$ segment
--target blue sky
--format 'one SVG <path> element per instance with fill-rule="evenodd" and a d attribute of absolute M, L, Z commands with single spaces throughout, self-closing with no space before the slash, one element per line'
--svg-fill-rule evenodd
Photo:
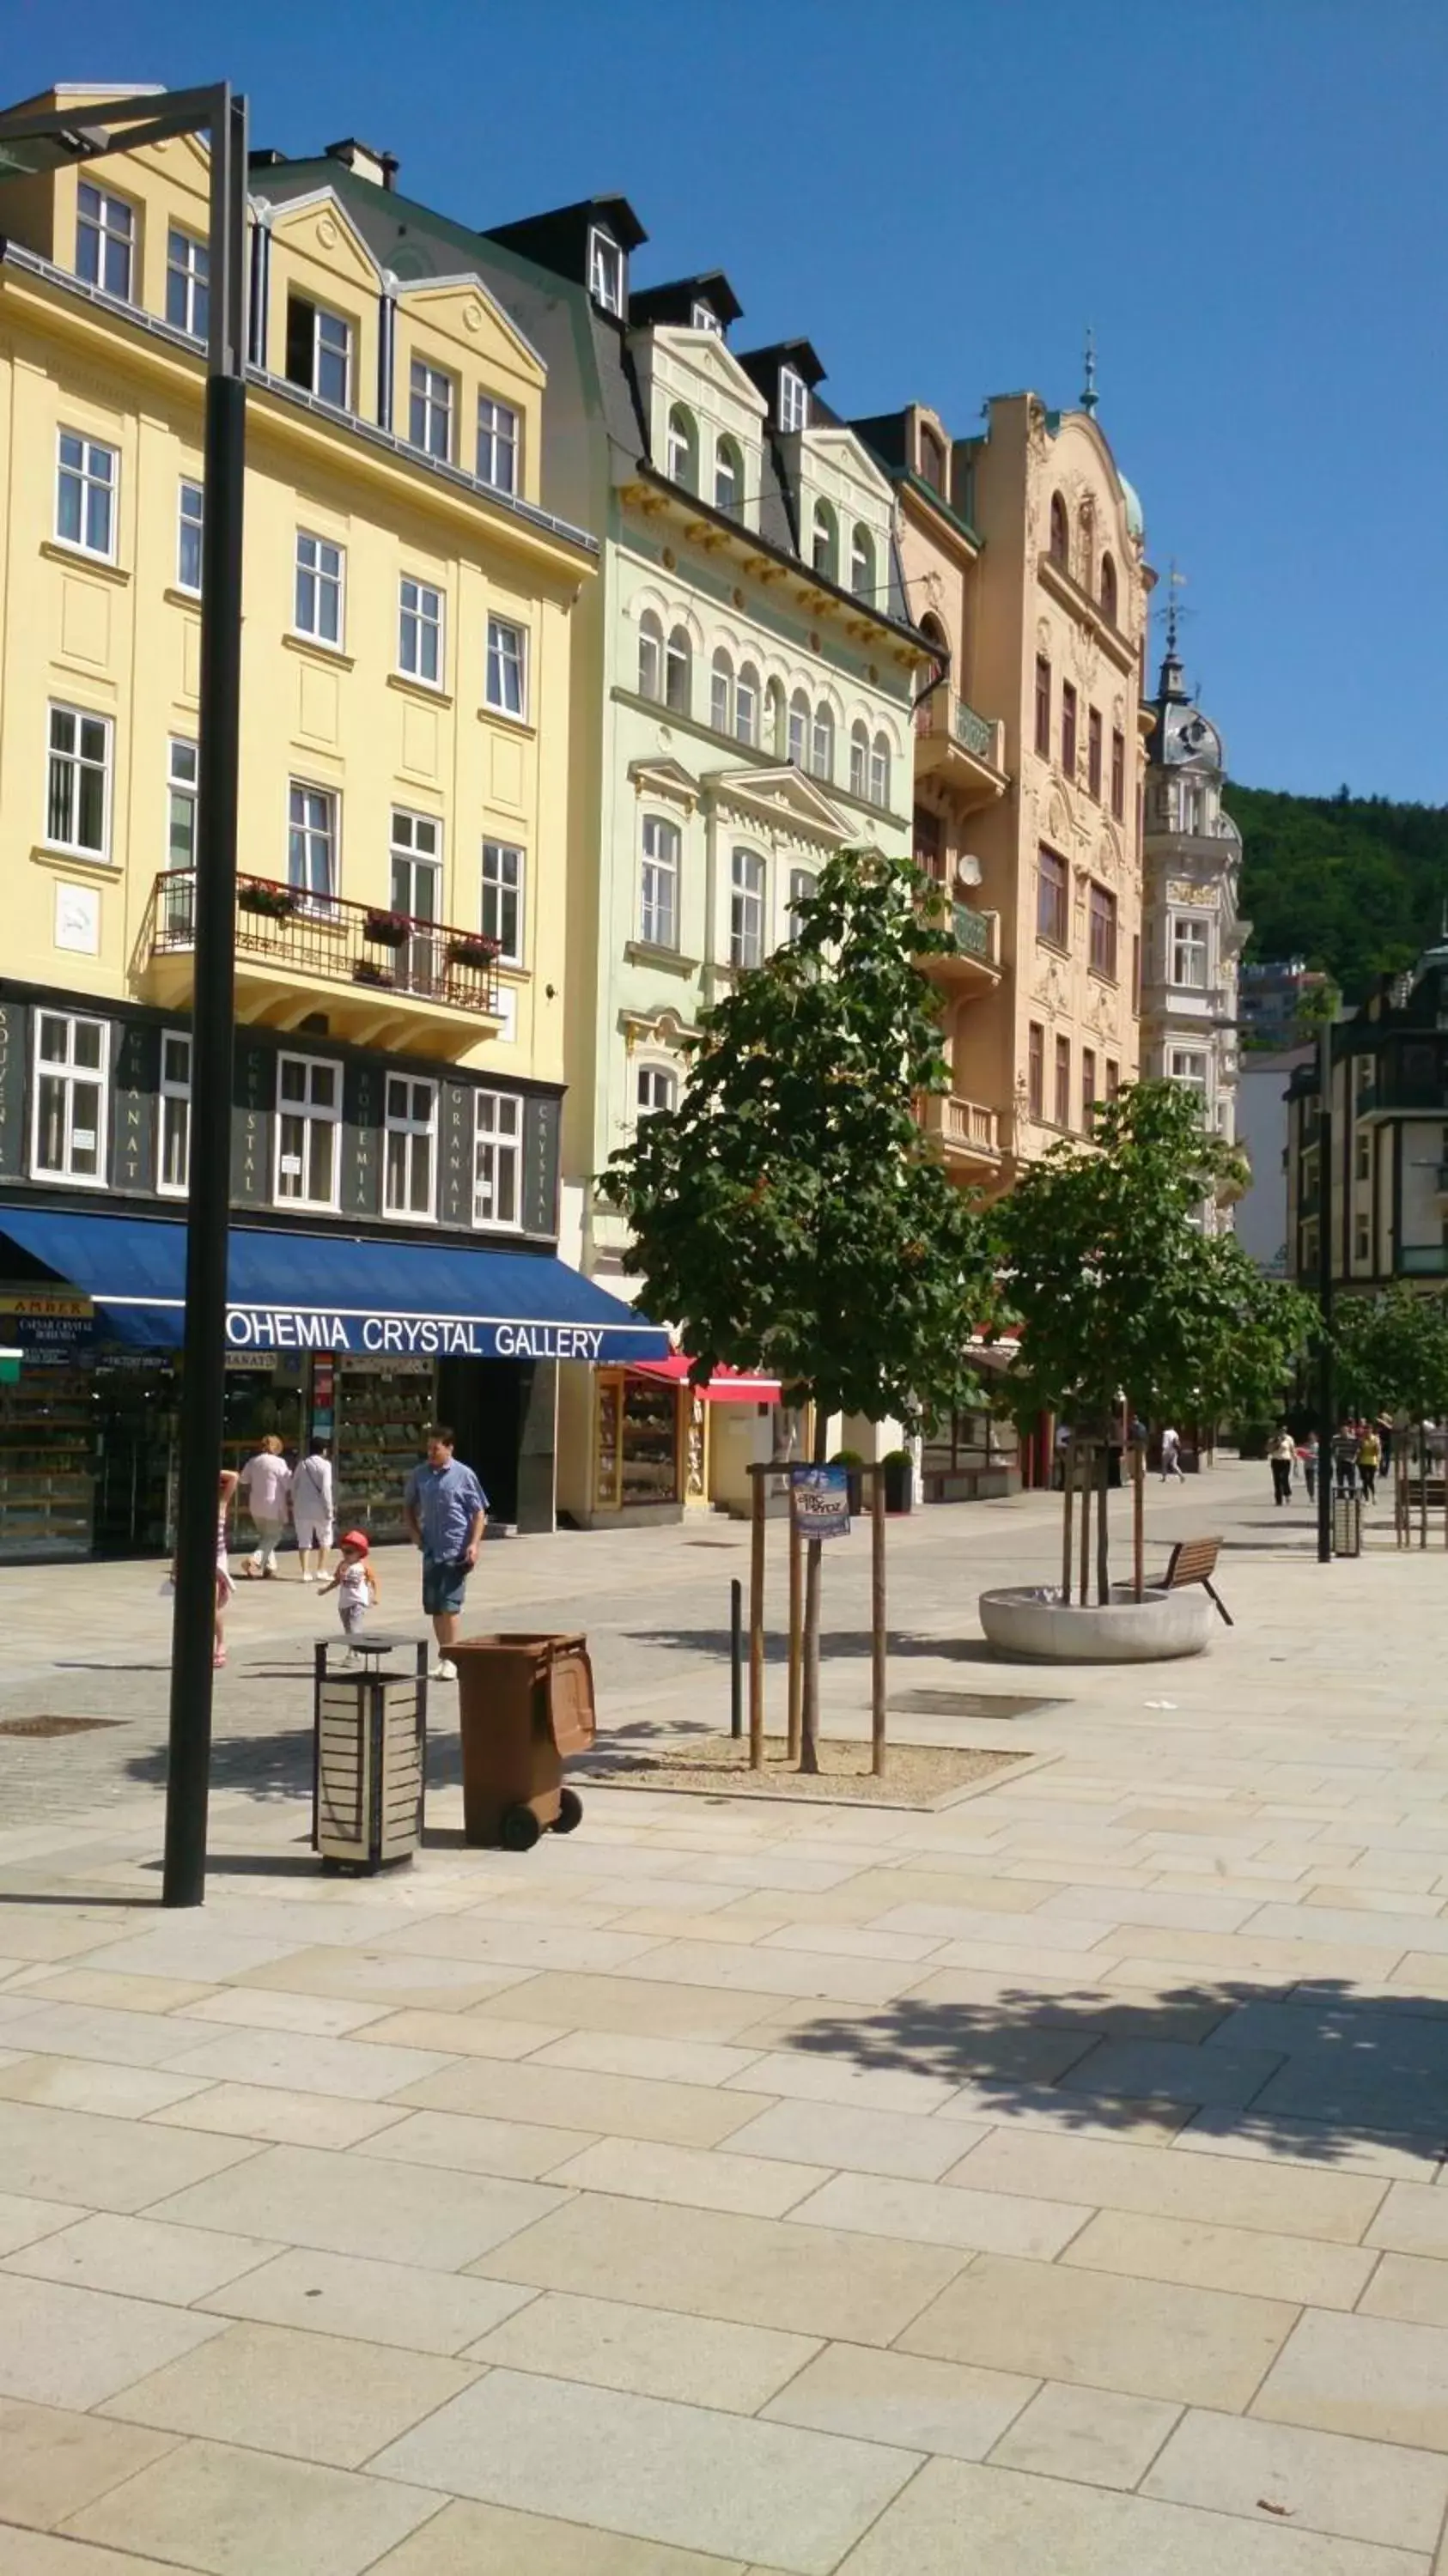
<path fill-rule="evenodd" d="M 975 427 L 985 395 L 1032 385 L 1053 405 L 1076 399 L 1086 323 L 1097 333 L 1102 424 L 1144 501 L 1151 561 L 1182 566 L 1187 667 L 1225 731 L 1234 773 L 1256 785 L 1448 800 L 1441 601 L 1448 586 L 1448 514 L 1442 494 L 1448 363 L 1443 296 L 1442 136 L 1448 121 L 1448 10 L 1432 0 L 1194 0 L 943 0 L 912 10 L 859 0 L 634 0 L 622 10 L 591 0 L 256 1 L 224 16 L 185 0 L 0 0 L 0 71 L 11 98 L 56 79 L 232 79 L 251 99 L 253 141 L 300 154 L 350 132 L 400 154 L 404 188 L 457 217 L 487 225 L 603 189 L 627 193 L 652 237 L 634 264 L 635 283 L 722 265 L 745 306 L 744 345 L 803 332 L 826 361 L 830 402 L 856 415 L 929 399 L 959 434 Z"/>

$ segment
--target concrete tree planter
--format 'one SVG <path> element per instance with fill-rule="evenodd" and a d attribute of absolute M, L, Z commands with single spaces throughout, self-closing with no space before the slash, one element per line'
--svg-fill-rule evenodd
<path fill-rule="evenodd" d="M 1148 1589 L 1139 1603 L 1129 1586 L 1114 1586 L 1108 1603 L 1070 1606 L 1055 1587 L 1024 1587 L 990 1590 L 979 1597 L 979 1611 L 985 1638 L 997 1653 L 1012 1659 L 1059 1663 L 1106 1662 L 1155 1662 L 1205 1652 L 1215 1612 L 1206 1592 L 1196 1587 L 1170 1592 Z"/>

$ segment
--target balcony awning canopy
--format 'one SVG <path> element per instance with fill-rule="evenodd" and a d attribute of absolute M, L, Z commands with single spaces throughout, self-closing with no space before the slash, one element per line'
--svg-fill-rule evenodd
<path fill-rule="evenodd" d="M 706 1400 L 777 1404 L 781 1399 L 780 1381 L 772 1377 L 742 1372 L 721 1364 L 716 1366 L 708 1382 L 694 1390 Z M 636 1373 L 658 1381 L 676 1384 L 687 1384 L 692 1363 L 688 1355 L 676 1353 L 665 1359 L 640 1360 L 631 1363 Z"/>
<path fill-rule="evenodd" d="M 555 1359 L 628 1363 L 669 1358 L 669 1335 L 632 1308 L 551 1255 L 292 1233 L 279 1228 L 232 1227 L 229 1243 L 227 1345 L 232 1352 L 313 1351 L 372 1356 Z M 110 1338 L 132 1348 L 177 1349 L 184 1339 L 185 1227 L 179 1220 L 0 1207 L 0 1233 L 94 1301 Z"/>

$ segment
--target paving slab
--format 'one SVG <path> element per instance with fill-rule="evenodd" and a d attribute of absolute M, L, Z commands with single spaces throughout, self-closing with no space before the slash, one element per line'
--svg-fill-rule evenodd
<path fill-rule="evenodd" d="M 1051 2382 L 1045 2385 L 999 2440 L 990 2455 L 993 2465 L 1079 2481 L 1088 2485 L 1129 2490 L 1136 2487 L 1180 2417 L 1181 2408 L 1166 2401 L 1104 2389 Z"/>
<path fill-rule="evenodd" d="M 1435 2549 L 1448 2505 L 1448 2460 L 1397 2445 L 1194 2411 L 1183 2418 L 1143 2482 L 1143 2494 L 1260 2520 L 1271 2514 L 1291 2520 L 1295 2527 L 1427 2552 Z"/>
<path fill-rule="evenodd" d="M 163 2455 L 172 2445 L 168 2437 L 78 2412 L 6 2399 L 0 2401 L 0 2523 L 51 2529 Z M 5 2535 L 0 2532 L 0 2565 L 5 2565 Z"/>
<path fill-rule="evenodd" d="M 472 2385 L 477 2369 L 451 2358 L 353 2340 L 326 2338 L 280 2326 L 207 2320 L 211 2338 L 204 2349 L 134 2382 L 109 2401 L 107 2412 L 159 2430 L 229 2441 L 278 2455 L 356 2469 L 386 2442 Z"/>
<path fill-rule="evenodd" d="M 448 2504 L 412 2538 L 378 2562 L 372 2576 L 753 2576 L 736 2561 L 673 2548 L 500 2507 L 457 2501 Z"/>
<path fill-rule="evenodd" d="M 382 2479 L 219 2443 L 187 2441 L 69 2519 L 69 2533 L 111 2549 L 134 2552 L 150 2569 L 155 2562 L 215 2576 L 357 2576 L 438 2509 L 437 2494 Z M 94 2576 L 113 2576 L 98 2550 Z M 81 2564 L 74 2576 L 92 2576 L 91 2568 Z M 37 2562 L 34 2576 L 50 2576 Z M 58 2564 L 55 2576 L 72 2576 Z"/>
<path fill-rule="evenodd" d="M 1448 2453 L 1448 2329 L 1366 2315 L 1346 2316 L 1310 2311 L 1304 2315 L 1263 2382 L 1251 2409 L 1257 2417 Z"/>
<path fill-rule="evenodd" d="M 814 2338 L 568 2294 L 545 2293 L 468 2347 L 468 2360 L 752 2415 L 805 2368 L 819 2348 Z M 882 2429 L 870 2438 L 902 2439 Z"/>
<path fill-rule="evenodd" d="M 0 2274 L 0 2394 L 62 2408 L 88 2410 L 180 2355 L 189 2355 L 219 2332 L 217 2320 L 149 2301 L 23 2277 L 7 2272 Z"/>
<path fill-rule="evenodd" d="M 457 2269 L 557 2208 L 567 2195 L 541 2185 L 350 2158 L 303 2148 L 276 2147 L 253 2154 L 246 2166 L 157 2203 L 150 2214 L 186 2225 L 230 2225 L 241 2232 L 317 2250 L 374 2257 L 384 2249 L 393 2258 L 445 2270 Z"/>
<path fill-rule="evenodd" d="M 835 2434 L 972 2460 L 981 2459 L 1032 2398 L 1037 2383 L 1027 2376 L 836 2341 L 820 2352 L 763 2411 L 769 2418 Z"/>
<path fill-rule="evenodd" d="M 485 2059 L 456 2064 L 405 2089 L 396 2100 L 431 2110 L 482 2115 L 526 2123 L 551 2124 L 565 2132 L 609 2135 L 693 2147 L 714 2146 L 768 2106 L 773 2085 L 737 2092 L 719 2086 L 536 2062 L 495 2064 Z M 568 2151 L 566 2135 L 558 2150 L 559 2158 Z"/>
<path fill-rule="evenodd" d="M 1357 2305 L 1380 2259 L 1370 2248 L 1347 2247 L 1249 2229 L 1103 2210 L 1069 2244 L 1062 2259 L 1084 2268 L 1262 2296 L 1349 2311 Z"/>

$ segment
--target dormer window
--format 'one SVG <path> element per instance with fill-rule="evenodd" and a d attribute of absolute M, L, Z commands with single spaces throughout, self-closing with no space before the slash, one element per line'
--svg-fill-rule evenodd
<path fill-rule="evenodd" d="M 946 456 L 943 442 L 931 428 L 922 424 L 919 433 L 919 462 L 921 477 L 933 490 L 943 495 L 946 489 Z"/>
<path fill-rule="evenodd" d="M 780 430 L 786 434 L 805 430 L 808 420 L 808 389 L 802 377 L 792 368 L 785 366 L 780 369 L 778 398 Z"/>
<path fill-rule="evenodd" d="M 594 301 L 604 310 L 616 316 L 623 313 L 623 254 L 617 242 L 603 229 L 594 226 L 589 235 L 589 288 Z"/>
<path fill-rule="evenodd" d="M 352 333 L 349 321 L 294 293 L 288 298 L 285 364 L 286 378 L 337 409 L 350 407 Z"/>
<path fill-rule="evenodd" d="M 691 327 L 697 330 L 708 332 L 717 336 L 723 337 L 723 324 L 708 303 L 696 300 L 691 307 Z"/>

